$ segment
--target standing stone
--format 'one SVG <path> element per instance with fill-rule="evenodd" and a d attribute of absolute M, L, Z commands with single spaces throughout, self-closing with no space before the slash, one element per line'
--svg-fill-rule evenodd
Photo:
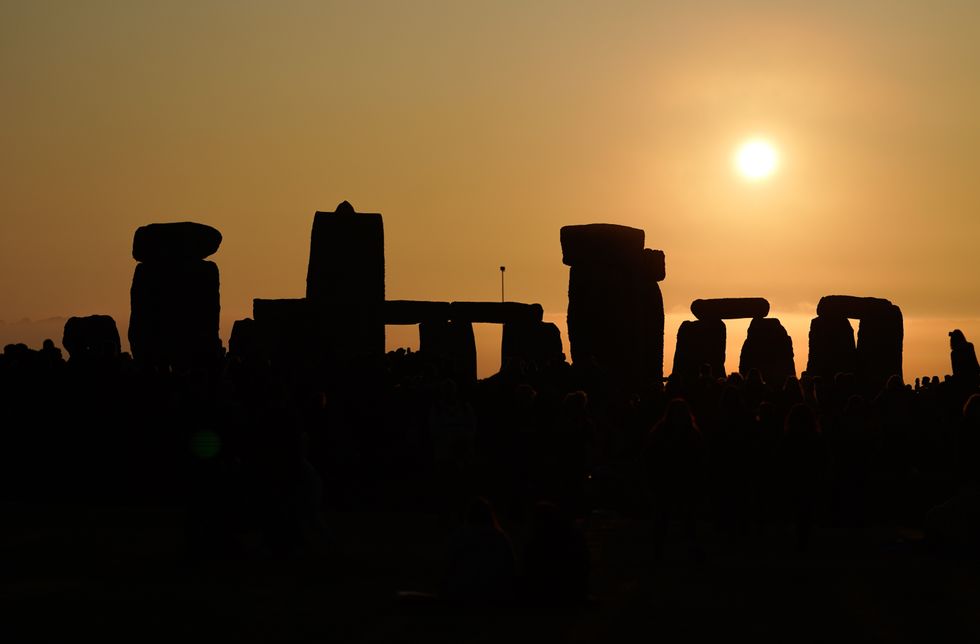
<path fill-rule="evenodd" d="M 453 320 L 449 325 L 454 371 L 459 381 L 475 381 L 477 377 L 477 355 L 474 331 L 472 323 Z"/>
<path fill-rule="evenodd" d="M 301 298 L 295 299 L 253 299 L 253 315 L 255 331 L 256 355 L 272 366 L 280 373 L 304 376 L 312 373 L 317 355 L 316 347 L 311 344 L 317 339 L 315 321 L 308 300 Z"/>
<path fill-rule="evenodd" d="M 72 317 L 68 319 L 64 327 L 62 343 L 71 361 L 109 358 L 113 358 L 119 355 L 121 351 L 120 337 L 114 319 L 107 315 L 93 315 L 85 317 Z"/>
<path fill-rule="evenodd" d="M 660 383 L 663 378 L 665 311 L 663 297 L 659 282 L 665 278 L 664 252 L 644 249 L 636 286 L 639 302 L 640 323 L 637 332 L 637 339 L 640 345 L 640 368 L 642 376 Z"/>
<path fill-rule="evenodd" d="M 609 224 L 593 224 L 581 226 L 567 226 L 560 229 L 564 263 L 570 266 L 569 279 L 568 328 L 571 356 L 574 363 L 593 365 L 623 386 L 632 387 L 649 380 L 661 380 L 663 373 L 663 302 L 658 283 L 665 275 L 663 252 L 643 248 L 644 234 L 642 230 Z"/>
<path fill-rule="evenodd" d="M 384 309 L 385 291 L 384 238 L 382 215 L 378 213 L 357 213 L 345 200 L 332 212 L 316 212 L 313 222 L 306 294 L 316 321 L 317 344 L 322 353 L 319 357 L 323 362 L 345 365 L 371 358 L 380 359 L 385 351 Z"/>
<path fill-rule="evenodd" d="M 846 373 L 857 374 L 857 355 L 853 327 L 845 316 L 818 316 L 811 321 L 809 336 L 809 352 L 807 366 L 808 374 L 818 376 L 827 381 L 832 381 L 837 373 Z"/>
<path fill-rule="evenodd" d="M 739 372 L 744 376 L 753 368 L 759 370 L 765 382 L 779 388 L 788 376 L 796 376 L 796 372 L 792 340 L 777 318 L 754 318 L 749 325 L 746 339 L 742 347 L 739 366 Z"/>
<path fill-rule="evenodd" d="M 133 356 L 137 362 L 159 369 L 183 369 L 214 366 L 222 351 L 219 335 L 220 289 L 218 268 L 214 263 L 203 259 L 220 245 L 220 233 L 208 226 L 187 222 L 171 224 L 154 224 L 139 228 L 134 237 L 133 257 L 143 262 L 136 266 L 131 291 L 131 315 L 128 335 Z"/>
<path fill-rule="evenodd" d="M 241 360 L 251 360 L 255 354 L 257 343 L 257 331 L 255 321 L 251 318 L 245 318 L 240 320 L 236 320 L 233 324 L 229 341 L 228 352 L 229 357 Z"/>
<path fill-rule="evenodd" d="M 564 356 L 559 328 L 554 323 L 536 322 L 510 322 L 504 324 L 503 328 L 501 352 L 502 364 L 511 359 L 517 359 L 536 364 L 541 367 L 553 362 L 562 361 Z"/>
<path fill-rule="evenodd" d="M 869 390 L 876 393 L 883 388 L 889 378 L 893 375 L 903 376 L 903 350 L 904 332 L 903 317 L 900 308 L 889 303 L 872 313 L 862 318 L 858 329 L 856 350 L 859 377 Z"/>
<path fill-rule="evenodd" d="M 449 353 L 450 349 L 449 330 L 449 320 L 426 320 L 419 324 L 419 352 L 433 356 L 441 356 Z"/>
<path fill-rule="evenodd" d="M 715 377 L 725 376 L 725 366 L 727 331 L 723 321 L 719 319 L 683 321 L 678 330 L 672 375 L 685 381 L 697 378 L 704 364 L 710 365 L 712 373 Z"/>
<path fill-rule="evenodd" d="M 651 280 L 654 282 L 659 282 L 664 280 L 666 276 L 665 254 L 663 250 L 648 249 L 644 248 L 641 257 L 642 268 L 641 270 L 645 280 Z"/>
<path fill-rule="evenodd" d="M 627 355 L 632 347 L 635 319 L 630 294 L 629 273 L 620 266 L 607 266 L 594 263 L 572 265 L 569 272 L 569 300 L 567 312 L 567 322 L 572 358 L 573 362 L 587 364 L 594 360 L 609 368 L 620 367 L 629 362 Z"/>
<path fill-rule="evenodd" d="M 420 345 L 420 353 L 443 367 L 446 372 L 442 375 L 451 377 L 460 382 L 472 382 L 477 378 L 476 346 L 472 323 L 461 321 L 429 321 L 420 323 L 419 327 Z"/>

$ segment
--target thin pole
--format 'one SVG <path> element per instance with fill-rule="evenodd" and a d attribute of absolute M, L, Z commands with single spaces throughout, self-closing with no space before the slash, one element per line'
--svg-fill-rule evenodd
<path fill-rule="evenodd" d="M 500 266 L 501 280 L 501 302 L 505 302 L 504 280 L 505 266 Z"/>

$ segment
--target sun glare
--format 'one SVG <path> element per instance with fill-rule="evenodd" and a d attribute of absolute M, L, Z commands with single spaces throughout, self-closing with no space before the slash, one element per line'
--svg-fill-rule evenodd
<path fill-rule="evenodd" d="M 779 161 L 777 149 L 769 142 L 763 139 L 752 139 L 745 142 L 738 147 L 735 157 L 735 166 L 739 173 L 746 179 L 750 181 L 758 181 L 769 177 L 775 172 Z"/>

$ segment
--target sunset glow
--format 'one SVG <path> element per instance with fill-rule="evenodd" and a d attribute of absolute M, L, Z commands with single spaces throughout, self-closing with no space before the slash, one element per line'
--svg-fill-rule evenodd
<path fill-rule="evenodd" d="M 820 298 L 832 292 L 887 297 L 906 312 L 907 337 L 922 341 L 906 351 L 908 372 L 942 375 L 949 370 L 948 330 L 980 336 L 979 184 L 973 171 L 979 164 L 980 3 L 953 3 L 941 12 L 924 2 L 897 13 L 883 0 L 857 10 L 849 3 L 704 8 L 666 1 L 574 4 L 493 2 L 478 10 L 465 3 L 235 3 L 78 3 L 58 1 L 3 3 L 0 18 L 5 103 L 0 109 L 2 188 L 0 198 L 0 342 L 59 342 L 66 317 L 104 312 L 127 327 L 134 262 L 130 252 L 135 229 L 151 222 L 195 220 L 218 228 L 226 239 L 213 259 L 221 269 L 221 337 L 227 343 L 233 322 L 251 315 L 253 298 L 302 296 L 312 215 L 346 200 L 385 217 L 386 292 L 389 299 L 499 300 L 501 264 L 506 264 L 506 298 L 541 304 L 554 321 L 566 318 L 568 269 L 561 261 L 557 232 L 563 225 L 604 221 L 645 229 L 648 246 L 667 253 L 666 308 L 682 322 L 693 299 L 744 294 L 767 297 L 777 318 L 800 315 L 801 325 L 791 329 L 798 356 L 807 352 L 807 325 Z M 480 343 L 481 376 L 499 367 L 500 329 L 489 327 Z M 419 334 L 411 327 L 389 331 L 390 349 L 404 345 Z M 667 361 L 675 348 L 668 328 Z"/>
<path fill-rule="evenodd" d="M 763 139 L 752 139 L 742 144 L 738 149 L 735 159 L 736 167 L 741 176 L 750 181 L 756 181 L 768 178 L 776 172 L 778 166 L 779 158 L 777 150 L 771 143 Z"/>

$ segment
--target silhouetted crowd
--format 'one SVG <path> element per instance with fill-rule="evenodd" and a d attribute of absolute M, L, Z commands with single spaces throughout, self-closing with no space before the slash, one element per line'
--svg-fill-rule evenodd
<path fill-rule="evenodd" d="M 829 381 L 807 376 L 767 384 L 757 371 L 723 377 L 705 368 L 696 379 L 624 387 L 597 368 L 572 367 L 561 358 L 542 364 L 508 361 L 497 375 L 475 382 L 454 377 L 454 366 L 405 349 L 389 353 L 383 365 L 357 365 L 323 382 L 225 356 L 219 364 L 178 373 L 144 370 L 126 355 L 94 354 L 67 362 L 49 340 L 39 351 L 8 344 L 0 358 L 4 446 L 2 452 L 5 502 L 17 504 L 175 505 L 186 509 L 186 550 L 195 559 L 301 555 L 331 541 L 331 518 L 366 510 L 425 512 L 461 518 L 448 541 L 444 587 L 432 590 L 431 601 L 582 603 L 589 593 L 589 552 L 581 526 L 597 512 L 651 521 L 655 554 L 679 544 L 697 561 L 706 530 L 735 550 L 784 527 L 797 551 L 810 549 L 824 527 L 858 541 L 874 525 L 922 530 L 928 549 L 941 556 L 974 556 L 980 547 L 980 374 L 972 345 L 958 332 L 951 333 L 953 377 L 919 377 L 907 385 L 897 376 L 873 388 L 844 373 Z M 520 526 L 524 540 L 517 545 L 501 526 Z"/>

